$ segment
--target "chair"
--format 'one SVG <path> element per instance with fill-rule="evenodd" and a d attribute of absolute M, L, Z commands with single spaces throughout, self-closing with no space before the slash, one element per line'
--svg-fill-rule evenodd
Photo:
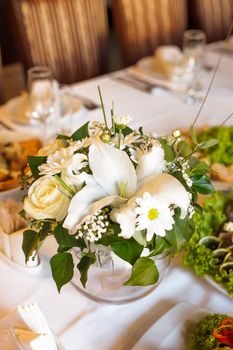
<path fill-rule="evenodd" d="M 137 60 L 142 57 L 153 54 L 156 47 L 162 44 L 172 44 L 181 45 L 183 33 L 187 28 L 187 5 L 186 0 L 114 0 L 112 4 L 113 6 L 113 14 L 124 65 L 130 65 L 136 63 Z"/>
<path fill-rule="evenodd" d="M 207 36 L 207 41 L 210 42 L 220 40 L 225 38 L 227 34 L 228 30 L 233 19 L 233 0 L 189 0 L 189 4 L 190 24 L 193 28 L 201 29 L 206 32 Z"/>
<path fill-rule="evenodd" d="M 12 17 L 12 21 L 14 28 L 15 37 L 20 59 L 24 64 L 26 68 L 37 65 L 46 65 L 50 66 L 56 79 L 62 83 L 71 83 L 93 77 L 103 73 L 106 69 L 108 30 L 105 0 L 10 0 Z"/>

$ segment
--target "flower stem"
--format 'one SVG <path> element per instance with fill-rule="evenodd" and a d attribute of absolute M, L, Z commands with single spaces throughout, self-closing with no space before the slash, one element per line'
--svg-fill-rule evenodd
<path fill-rule="evenodd" d="M 119 129 L 118 138 L 118 147 L 120 150 L 121 139 L 122 131 L 123 130 Z"/>
<path fill-rule="evenodd" d="M 111 117 L 112 125 L 112 131 L 115 136 L 115 124 L 113 119 L 114 113 L 114 101 L 112 101 Z"/>
<path fill-rule="evenodd" d="M 58 175 L 55 175 L 54 177 L 60 185 L 64 188 L 67 193 L 69 193 L 72 197 L 76 194 L 75 193 L 71 188 L 71 187 L 66 184 Z"/>
<path fill-rule="evenodd" d="M 101 91 L 99 86 L 98 85 L 98 90 L 101 103 L 101 106 L 103 114 L 104 120 L 106 127 L 107 128 L 108 128 L 107 123 L 106 113 L 105 110 L 102 97 Z"/>
<path fill-rule="evenodd" d="M 210 91 L 212 86 L 217 72 L 223 56 L 224 51 L 222 49 L 222 52 L 220 54 L 216 65 L 210 82 L 206 93 L 200 107 L 196 116 L 193 122 L 191 127 L 193 128 L 195 125 L 198 119 L 203 108 Z M 229 41 L 233 28 L 233 22 L 231 22 L 231 24 L 227 34 L 227 36 L 223 44 L 223 47 Z"/>

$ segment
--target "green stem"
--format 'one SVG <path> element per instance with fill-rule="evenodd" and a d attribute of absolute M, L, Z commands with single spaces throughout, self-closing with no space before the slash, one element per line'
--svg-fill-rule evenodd
<path fill-rule="evenodd" d="M 191 127 L 193 128 L 197 121 L 199 117 L 205 103 L 210 91 L 212 86 L 217 72 L 223 56 L 224 51 L 222 51 L 217 62 L 214 72 L 209 85 L 205 96 L 199 109 L 197 114 Z M 229 40 L 232 32 L 233 26 L 233 22 L 231 22 L 231 25 L 227 34 L 227 36 L 224 42 L 224 46 Z"/>
<path fill-rule="evenodd" d="M 70 187 L 71 186 L 69 186 L 57 175 L 54 176 L 54 177 L 60 185 L 64 188 L 67 193 L 69 193 L 72 197 L 76 194 L 75 193 Z"/>
<path fill-rule="evenodd" d="M 118 147 L 120 150 L 121 139 L 122 131 L 123 130 L 119 129 L 118 140 Z"/>
<path fill-rule="evenodd" d="M 113 117 L 114 115 L 114 101 L 112 101 L 111 117 L 112 125 L 112 131 L 115 136 L 115 125 Z"/>
<path fill-rule="evenodd" d="M 101 92 L 100 88 L 98 85 L 98 90 L 101 103 L 101 106 L 103 114 L 104 120 L 106 127 L 107 128 L 108 128 L 107 124 L 107 120 L 104 106 Z"/>
<path fill-rule="evenodd" d="M 233 112 L 218 126 L 218 128 L 220 128 L 233 116 Z"/>

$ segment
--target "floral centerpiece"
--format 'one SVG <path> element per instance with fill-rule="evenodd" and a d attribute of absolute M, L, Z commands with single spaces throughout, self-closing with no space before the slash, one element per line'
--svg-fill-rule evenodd
<path fill-rule="evenodd" d="M 208 165 L 193 156 L 196 151 L 216 144 L 214 140 L 199 143 L 192 128 L 193 148 L 185 142 L 179 130 L 175 130 L 171 135 L 160 137 L 153 134 L 145 134 L 142 128 L 133 131 L 128 125 L 131 120 L 130 116 L 117 116 L 111 109 L 111 123 L 108 122 L 101 97 L 104 118 L 104 122 L 89 121 L 70 136 L 59 135 L 54 142 L 40 150 L 37 156 L 29 157 L 28 161 L 30 169 L 27 179 L 29 187 L 28 194 L 24 200 L 24 210 L 22 214 L 29 220 L 31 228 L 24 232 L 23 249 L 27 260 L 34 251 L 39 249 L 49 235 L 54 235 L 59 246 L 57 252 L 50 260 L 53 277 L 59 290 L 73 278 L 74 268 L 72 250 L 75 246 L 80 252 L 80 259 L 77 265 L 84 288 L 88 278 L 88 269 L 98 260 L 97 247 L 106 247 L 121 259 L 131 265 L 131 274 L 124 284 L 128 286 L 143 286 L 156 284 L 160 276 L 155 262 L 156 255 L 169 251 L 178 252 L 193 233 L 192 216 L 195 210 L 200 210 L 197 201 L 197 193 L 208 194 L 214 191 L 208 176 Z"/>

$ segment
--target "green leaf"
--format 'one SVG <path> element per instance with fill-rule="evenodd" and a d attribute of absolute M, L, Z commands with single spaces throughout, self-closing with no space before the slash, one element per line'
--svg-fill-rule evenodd
<path fill-rule="evenodd" d="M 96 259 L 95 255 L 91 253 L 86 253 L 80 260 L 80 261 L 77 265 L 78 271 L 79 269 L 80 275 L 81 275 L 80 280 L 84 288 L 85 288 L 87 280 L 87 278 L 88 270 L 91 265 L 95 263 Z"/>
<path fill-rule="evenodd" d="M 23 234 L 23 238 L 22 249 L 25 255 L 25 261 L 27 264 L 28 259 L 34 254 L 32 253 L 38 249 L 39 240 L 39 237 L 36 231 L 32 230 L 25 230 Z"/>
<path fill-rule="evenodd" d="M 184 141 L 180 141 L 177 146 L 177 150 L 181 156 L 185 157 L 184 158 L 189 156 L 192 152 L 192 148 L 191 147 L 188 143 Z"/>
<path fill-rule="evenodd" d="M 153 250 L 149 256 L 152 257 L 150 256 L 155 256 L 162 253 L 171 247 L 171 246 L 167 240 L 166 242 L 166 239 L 162 237 L 156 236 L 155 237 L 155 249 Z"/>
<path fill-rule="evenodd" d="M 191 177 L 192 183 L 192 188 L 197 192 L 204 195 L 214 193 L 215 191 L 215 190 L 208 176 L 204 175 L 196 175 Z"/>
<path fill-rule="evenodd" d="M 194 128 L 193 129 L 193 125 L 190 129 L 190 133 L 192 141 L 194 145 L 197 145 L 198 143 L 196 132 Z"/>
<path fill-rule="evenodd" d="M 136 232 L 133 237 L 140 245 L 145 246 L 147 244 L 146 235 L 146 230 L 142 230 L 144 231 L 136 231 Z"/>
<path fill-rule="evenodd" d="M 71 137 L 74 141 L 77 141 L 89 136 L 88 131 L 88 126 L 89 122 L 87 122 L 72 134 Z"/>
<path fill-rule="evenodd" d="M 166 239 L 175 250 L 177 252 L 178 252 L 182 249 L 184 245 L 190 238 L 191 237 L 194 230 L 193 223 L 194 222 L 186 217 L 185 219 L 180 219 L 180 210 L 176 208 L 175 213 L 174 220 L 175 222 L 172 229 L 173 230 L 167 231 L 166 235 Z"/>
<path fill-rule="evenodd" d="M 35 179 L 37 179 L 41 176 L 39 174 L 39 170 L 38 168 L 41 164 L 46 163 L 47 159 L 47 157 L 45 156 L 28 156 L 28 163 L 31 170 L 32 174 Z"/>
<path fill-rule="evenodd" d="M 129 128 L 131 127 L 126 126 L 123 130 L 122 128 L 122 133 L 125 137 L 126 136 L 133 132 L 133 129 Z"/>
<path fill-rule="evenodd" d="M 55 282 L 57 286 L 57 288 L 59 292 L 59 294 L 62 287 L 62 286 L 69 282 L 73 277 L 74 273 L 74 266 L 73 259 L 71 253 L 63 252 L 64 253 L 59 253 L 55 255 L 51 258 L 50 263 L 52 271 L 52 275 Z"/>
<path fill-rule="evenodd" d="M 128 262 L 132 265 L 133 265 L 138 258 L 139 258 L 143 249 L 143 246 L 138 243 L 134 238 L 126 239 L 123 238 L 116 235 L 110 235 L 108 236 L 106 235 L 99 240 L 99 243 L 106 246 L 111 246 L 114 253 L 124 260 Z"/>
<path fill-rule="evenodd" d="M 147 257 L 140 257 L 135 263 L 132 269 L 132 272 L 130 277 L 128 281 L 124 283 L 124 285 L 131 286 L 145 286 L 155 284 L 158 280 L 159 276 L 159 273 L 157 268 L 153 260 Z"/>
<path fill-rule="evenodd" d="M 61 223 L 57 225 L 54 231 L 54 236 L 56 240 L 59 245 L 59 248 L 63 249 L 66 248 L 79 247 L 82 249 L 86 247 L 84 240 L 75 238 L 75 235 L 70 235 L 67 229 L 66 230 L 63 226 L 62 227 L 63 223 L 62 221 Z"/>
<path fill-rule="evenodd" d="M 65 140 L 70 140 L 71 138 L 71 136 L 60 134 L 58 134 L 56 138 L 56 139 Z"/>
<path fill-rule="evenodd" d="M 209 171 L 209 167 L 208 164 L 202 161 L 200 162 L 198 162 L 193 165 L 188 173 L 189 176 L 198 175 L 204 175 Z"/>
<path fill-rule="evenodd" d="M 159 137 L 159 141 L 161 144 L 165 153 L 165 159 L 167 162 L 171 162 L 174 159 L 175 155 L 175 154 L 171 145 L 169 145 L 166 139 L 160 138 Z"/>
<path fill-rule="evenodd" d="M 216 146 L 219 142 L 219 140 L 215 139 L 209 139 L 211 140 L 204 141 L 202 142 L 198 145 L 199 149 L 206 149 Z"/>

